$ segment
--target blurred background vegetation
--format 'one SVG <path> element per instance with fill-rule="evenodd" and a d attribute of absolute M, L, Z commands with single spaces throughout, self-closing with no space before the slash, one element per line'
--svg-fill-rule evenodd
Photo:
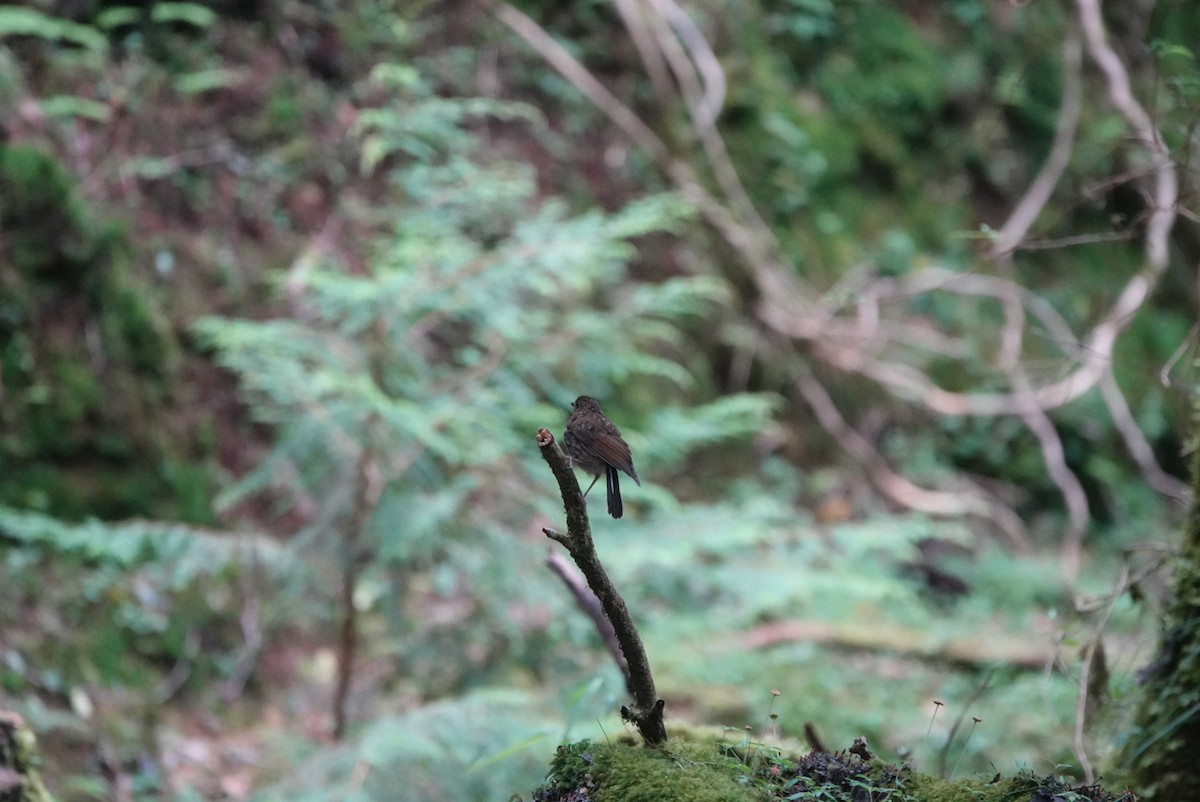
<path fill-rule="evenodd" d="M 600 553 L 640 624 L 670 722 L 801 742 L 807 721 L 835 748 L 865 734 L 876 751 L 959 776 L 1028 767 L 1088 779 L 1128 738 L 1138 670 L 1150 660 L 1183 502 L 1200 242 L 1193 149 L 1200 109 L 1200 9 L 1186 3 L 995 2 L 653 1 L 154 3 L 36 0 L 0 8 L 0 704 L 24 714 L 41 735 L 48 782 L 61 799 L 502 799 L 536 785 L 561 740 L 619 735 L 622 677 L 544 560 L 562 505 L 531 438 L 542 425 L 558 434 L 576 394 L 596 395 L 630 442 L 644 486 L 626 489 L 626 517 L 615 523 L 591 505 Z"/>

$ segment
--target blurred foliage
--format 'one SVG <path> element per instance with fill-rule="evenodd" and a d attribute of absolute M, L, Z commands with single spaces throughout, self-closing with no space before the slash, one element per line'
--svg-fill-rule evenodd
<path fill-rule="evenodd" d="M 345 747 L 338 749 L 317 749 L 313 743 L 293 743 L 279 751 L 299 757 L 278 768 L 282 779 L 268 784 L 257 798 L 318 801 L 331 799 L 360 800 L 396 799 L 400 788 L 406 802 L 432 802 L 450 797 L 461 799 L 503 799 L 530 778 L 544 772 L 546 748 L 560 733 L 548 710 L 542 713 L 538 696 L 517 690 L 477 689 L 452 699 L 431 703 L 404 714 L 377 716 Z"/>
<path fill-rule="evenodd" d="M 1130 794 L 1104 790 L 1099 784 L 1073 784 L 1056 775 L 1037 776 L 1028 770 L 953 783 L 943 778 L 913 770 L 913 766 L 881 760 L 865 760 L 846 751 L 830 752 L 815 751 L 802 756 L 787 754 L 784 750 L 746 738 L 738 742 L 708 740 L 691 732 L 677 735 L 666 750 L 648 750 L 626 743 L 579 741 L 558 748 L 545 782 L 533 792 L 533 802 L 568 802 L 582 798 L 611 802 L 634 800 L 676 800 L 680 802 L 756 802 L 779 799 L 794 802 L 830 802 L 888 800 L 892 802 L 928 802 L 967 799 L 983 802 L 1008 802 L 1015 799 L 1052 799 L 1067 802 L 1123 802 Z"/>
<path fill-rule="evenodd" d="M 33 687 L 56 694 L 82 693 L 86 683 L 140 688 L 153 684 L 164 661 L 192 664 L 199 672 L 190 678 L 202 685 L 237 648 L 233 640 L 220 647 L 214 636 L 221 630 L 233 634 L 227 623 L 238 612 L 239 596 L 229 592 L 230 580 L 243 572 L 277 582 L 299 570 L 295 557 L 264 536 L 230 537 L 177 524 L 131 523 L 116 525 L 95 521 L 73 525 L 45 515 L 0 507 L 0 534 L 4 539 L 6 605 L 35 607 L 40 611 L 37 628 L 13 630 L 5 641 L 5 657 L 11 688 L 28 681 Z M 46 632 L 56 632 L 53 657 L 40 666 L 27 664 L 22 654 L 37 653 Z M 204 633 L 205 649 L 187 641 Z"/>
<path fill-rule="evenodd" d="M 65 799 L 105 798 L 102 770 L 133 783 L 135 798 L 382 799 L 495 799 L 534 784 L 557 741 L 615 736 L 621 683 L 590 626 L 539 562 L 547 544 L 537 528 L 560 515 L 555 486 L 531 445 L 538 426 L 560 427 L 575 394 L 598 395 L 631 444 L 645 486 L 630 489 L 626 520 L 594 519 L 600 550 L 639 621 L 672 717 L 799 738 L 808 720 L 836 747 L 864 734 L 879 751 L 911 753 L 924 769 L 959 760 L 961 774 L 1071 765 L 1078 657 L 1100 614 L 1076 614 L 1051 557 L 1008 553 L 963 523 L 889 514 L 850 471 L 822 468 L 837 447 L 784 399 L 792 362 L 774 359 L 760 337 L 743 274 L 663 183 L 562 79 L 494 27 L 453 5 L 379 3 L 79 5 L 69 20 L 46 3 L 0 8 L 0 103 L 14 140 L 0 147 L 0 578 L 1 696 L 61 745 L 49 754 Z M 935 264 L 970 270 L 975 249 L 1023 191 L 1050 146 L 1061 88 L 1062 6 L 957 0 L 937 7 L 814 0 L 772 0 L 735 9 L 708 2 L 689 9 L 716 45 L 730 82 L 720 126 L 753 200 L 814 284 L 850 288 L 862 263 L 894 276 Z M 1100 521 L 1077 591 L 1112 603 L 1105 630 L 1116 642 L 1110 707 L 1094 751 L 1122 730 L 1150 622 L 1143 605 L 1104 597 L 1126 554 L 1165 526 L 1161 503 L 1137 478 L 1095 396 L 1054 415 Z M 1034 439 L 1016 420 L 933 419 L 906 411 L 857 383 L 829 385 L 848 418 L 885 410 L 882 449 L 908 477 L 933 481 L 955 468 L 990 477 L 1054 534 L 1061 514 Z M 1194 322 L 1194 274 L 1172 267 L 1150 314 L 1139 315 L 1118 345 L 1117 378 L 1166 467 L 1179 471 L 1181 393 L 1161 387 L 1156 373 Z M 1088 104 L 1068 176 L 1035 229 L 1037 239 L 1129 228 L 1145 202 L 1108 178 L 1136 168 L 1118 121 L 1102 102 Z M 1200 15 L 1180 4 L 1113 28 L 1184 167 L 1194 135 Z M 680 110 L 657 105 L 611 5 L 522 3 L 679 144 L 690 141 Z M 1135 238 L 1018 254 L 1014 270 L 1078 327 L 1092 321 L 1140 259 Z M 324 742 L 339 583 L 349 570 L 362 643 L 348 739 Z M 999 309 L 941 293 L 911 301 L 904 312 L 969 335 Z M 995 346 L 980 334 L 968 369 L 931 367 L 946 387 L 976 387 Z M 1200 246 L 1189 221 L 1176 228 L 1177 265 L 1195 265 Z M 139 516 L 227 525 L 227 532 L 126 519 Z M 344 222 L 346 247 L 323 248 L 328 220 Z M 232 401 L 210 358 L 235 375 L 243 402 Z M 1059 671 L 1023 659 L 1040 644 Z M 212 505 L 216 455 L 229 475 Z M 967 742 L 954 723 L 984 717 Z M 844 513 L 808 513 L 832 498 Z M 365 510 L 364 539 L 346 537 Z"/>
<path fill-rule="evenodd" d="M 210 520 L 209 506 L 187 490 L 187 485 L 206 485 L 205 474 L 171 443 L 169 427 L 150 425 L 151 409 L 161 407 L 178 367 L 177 346 L 155 303 L 130 275 L 128 238 L 120 223 L 100 221 L 87 211 L 71 177 L 52 155 L 30 146 L 0 144 L 0 229 L 6 233 L 0 248 L 0 381 L 5 391 L 0 409 L 0 465 L 0 501 L 76 519 L 88 515 L 115 517 L 151 514 L 201 521 Z"/>
<path fill-rule="evenodd" d="M 635 253 L 631 240 L 683 223 L 688 210 L 673 196 L 649 197 L 612 214 L 570 215 L 562 200 L 536 197 L 534 176 L 522 164 L 485 159 L 474 122 L 482 117 L 537 124 L 537 115 L 522 106 L 437 97 L 417 74 L 396 66 L 382 66 L 374 74 L 398 93 L 389 103 L 358 118 L 367 170 L 382 165 L 401 202 L 387 213 L 394 230 L 380 238 L 364 271 L 333 263 L 297 266 L 280 283 L 301 314 L 278 321 L 210 319 L 198 323 L 198 334 L 241 379 L 251 413 L 278 431 L 277 449 L 223 499 L 230 504 L 267 488 L 287 503 L 318 500 L 299 539 L 311 544 L 305 555 L 343 572 L 363 565 L 364 610 L 379 610 L 388 622 L 384 643 L 405 639 L 402 666 L 445 694 L 480 680 L 474 671 L 457 674 L 471 659 L 448 660 L 465 642 L 419 622 L 430 610 L 413 591 L 432 578 L 432 594 L 456 595 L 471 617 L 460 622 L 483 640 L 486 668 L 524 649 L 507 608 L 488 599 L 523 600 L 529 549 L 505 546 L 535 509 L 549 513 L 556 507 L 551 478 L 530 446 L 538 425 L 558 425 L 579 387 L 608 398 L 615 385 L 651 382 L 686 393 L 694 382 L 683 359 L 684 327 L 723 298 L 723 286 L 712 279 L 678 277 L 657 283 L 631 281 L 624 266 Z M 650 457 L 649 465 L 680 463 L 692 449 L 752 434 L 769 419 L 769 400 L 742 395 L 658 415 L 675 448 Z M 370 544 L 349 543 L 364 501 L 356 489 L 364 470 L 377 472 L 381 490 L 368 511 Z M 421 669 L 425 650 L 438 654 L 437 664 Z M 668 503 L 662 491 L 645 499 L 650 505 Z M 626 429 L 637 444 L 637 422 Z"/>
<path fill-rule="evenodd" d="M 77 45 L 90 50 L 103 51 L 107 44 L 102 34 L 91 26 L 78 24 L 69 20 L 47 15 L 33 8 L 7 7 L 0 9 L 0 37 L 11 36 L 27 36 L 54 42 L 61 41 Z"/>
<path fill-rule="evenodd" d="M 981 253 L 1040 169 L 1053 142 L 1063 90 L 1062 41 L 1075 13 L 1045 2 L 1019 7 L 969 0 L 919 9 L 903 4 L 766 0 L 749 11 L 714 2 L 691 3 L 688 15 L 715 46 L 728 83 L 719 128 L 747 193 L 806 280 L 850 306 L 866 276 L 916 274 L 927 267 L 1010 276 L 1058 311 L 1076 332 L 1085 331 L 1111 306 L 1116 290 L 1141 266 L 1146 201 L 1137 187 L 1143 160 L 1089 61 L 1084 67 L 1084 106 L 1066 173 L 1009 268 L 992 265 Z M 1053 539 L 1061 516 L 1061 494 L 1048 475 L 1036 440 L 1024 425 L 1005 417 L 957 419 L 906 409 L 880 389 L 838 377 L 825 380 L 847 420 L 886 418 L 879 437 L 895 468 L 918 481 L 935 483 L 956 470 L 987 478 L 1028 518 L 1038 518 L 1037 533 Z M 1186 423 L 1187 379 L 1164 387 L 1156 375 L 1185 338 L 1195 318 L 1194 279 L 1189 268 L 1200 256 L 1200 238 L 1193 217 L 1184 215 L 1171 235 L 1177 255 L 1151 305 L 1119 339 L 1113 371 L 1157 457 L 1170 473 L 1184 475 L 1180 435 Z M 1105 8 L 1116 48 L 1131 66 L 1135 89 L 1178 154 L 1187 186 L 1195 184 L 1190 169 L 1198 77 L 1190 44 L 1200 33 L 1200 17 L 1192 7 L 1163 6 L 1150 13 L 1109 3 Z M 651 92 L 644 66 L 618 13 L 599 3 L 568 11 L 531 0 L 516 3 L 562 42 L 704 177 L 712 172 L 687 115 Z M 908 352 L 897 355 L 951 391 L 995 390 L 999 304 L 937 291 L 898 301 L 888 314 L 965 339 L 966 354 L 953 359 Z M 1142 483 L 1097 393 L 1049 413 L 1102 527 L 1156 504 L 1154 496 L 1112 492 Z M 745 332 L 758 301 L 739 259 L 719 247 L 692 257 L 731 279 L 733 315 L 708 331 L 705 350 L 716 371 L 729 372 L 731 385 L 794 396 L 792 356 Z M 545 73 L 543 61 L 516 48 L 505 76 L 516 95 L 557 112 L 556 125 L 570 132 L 585 130 L 599 112 L 573 105 L 579 96 Z M 1037 326 L 1029 326 L 1024 344 L 1026 368 L 1034 384 L 1067 371 L 1078 354 Z M 806 429 L 788 442 L 801 459 L 821 459 L 837 447 L 820 432 Z M 635 152 L 612 180 L 646 181 L 647 164 Z M 601 130 L 596 148 L 625 144 L 615 135 Z"/>

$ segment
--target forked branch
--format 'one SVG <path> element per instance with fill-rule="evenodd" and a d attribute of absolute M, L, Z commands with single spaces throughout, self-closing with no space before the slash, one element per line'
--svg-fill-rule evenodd
<path fill-rule="evenodd" d="M 544 428 L 537 431 L 536 440 L 543 458 L 550 467 L 558 483 L 567 518 L 567 530 L 565 534 L 552 529 L 542 529 L 546 535 L 564 546 L 580 570 L 599 602 L 604 615 L 611 624 L 621 651 L 628 666 L 627 683 L 635 705 L 621 707 L 622 717 L 635 725 L 648 745 L 656 746 L 666 742 L 666 733 L 663 717 L 664 701 L 658 698 L 644 647 L 628 609 L 604 569 L 595 550 L 584 498 L 573 470 L 551 433 Z"/>

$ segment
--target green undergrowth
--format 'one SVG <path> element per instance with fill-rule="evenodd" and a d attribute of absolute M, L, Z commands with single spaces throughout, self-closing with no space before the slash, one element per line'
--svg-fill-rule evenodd
<path fill-rule="evenodd" d="M 1117 802 L 1136 798 L 1130 793 L 1107 792 L 1099 785 L 1073 785 L 1060 779 L 1022 771 L 1005 778 L 951 780 L 912 770 L 908 765 L 889 763 L 876 758 L 866 759 L 850 752 L 814 752 L 794 758 L 769 747 L 739 748 L 726 743 L 675 737 L 664 750 L 650 749 L 624 742 L 599 744 L 586 740 L 559 747 L 543 785 L 532 792 L 532 802 L 747 802 L 754 800 L 811 800 L 815 802 L 956 802 L 961 799 L 976 802 L 1056 801 L 1063 802 Z"/>
<path fill-rule="evenodd" d="M 154 297 L 132 273 L 133 249 L 125 227 L 89 210 L 75 180 L 52 154 L 31 145 L 0 146 L 0 232 L 0 385 L 5 391 L 0 417 L 0 465 L 0 503 L 53 512 L 66 518 L 167 514 L 193 521 L 210 520 L 206 499 L 211 483 L 160 412 L 170 395 L 179 362 L 179 347 Z"/>

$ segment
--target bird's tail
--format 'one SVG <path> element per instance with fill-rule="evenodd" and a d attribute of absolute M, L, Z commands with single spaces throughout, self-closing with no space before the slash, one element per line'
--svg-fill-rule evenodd
<path fill-rule="evenodd" d="M 613 518 L 618 519 L 622 517 L 623 513 L 623 504 L 619 484 L 619 474 L 618 470 L 610 465 L 606 467 L 607 491 L 607 500 L 608 512 Z"/>

